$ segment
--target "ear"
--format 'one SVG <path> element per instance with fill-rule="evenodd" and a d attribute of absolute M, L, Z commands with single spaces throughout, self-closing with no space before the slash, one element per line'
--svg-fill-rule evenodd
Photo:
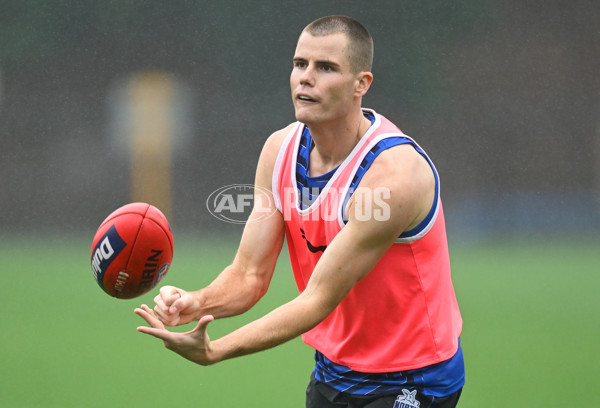
<path fill-rule="evenodd" d="M 373 73 L 366 71 L 361 71 L 357 76 L 356 81 L 355 92 L 356 96 L 362 97 L 366 94 L 370 87 L 373 81 Z"/>

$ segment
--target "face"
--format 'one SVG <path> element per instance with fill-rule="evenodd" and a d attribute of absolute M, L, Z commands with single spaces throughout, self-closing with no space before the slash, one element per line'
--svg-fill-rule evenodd
<path fill-rule="evenodd" d="M 357 102 L 357 89 L 360 74 L 353 73 L 348 56 L 347 38 L 344 34 L 339 33 L 323 36 L 314 36 L 304 31 L 299 38 L 294 57 L 293 69 L 290 78 L 290 82 L 296 119 L 308 125 L 343 119 L 352 109 Z M 358 101 L 360 105 L 360 97 Z"/>

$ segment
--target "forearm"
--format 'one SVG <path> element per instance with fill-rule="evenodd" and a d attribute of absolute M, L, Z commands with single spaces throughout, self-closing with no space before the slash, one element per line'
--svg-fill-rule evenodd
<path fill-rule="evenodd" d="M 216 318 L 238 315 L 250 309 L 267 291 L 284 241 L 284 229 L 283 218 L 276 213 L 262 220 L 253 212 L 244 230 L 238 251 L 231 265 L 226 268 L 208 287 L 195 292 L 200 306 L 197 316 L 198 319 L 205 315 L 212 315 Z M 261 203 L 262 208 L 266 208 L 267 204 Z M 264 199 L 261 195 L 255 200 Z"/>
<path fill-rule="evenodd" d="M 232 264 L 225 269 L 211 284 L 204 288 L 193 293 L 197 299 L 199 307 L 196 318 L 198 319 L 206 315 L 212 315 L 216 318 L 220 318 L 233 316 L 241 314 L 250 309 L 264 294 L 268 287 L 268 282 L 265 282 L 265 276 L 255 273 L 240 270 L 240 268 Z"/>
<path fill-rule="evenodd" d="M 347 226 L 347 230 L 339 234 L 335 241 L 330 244 L 325 255 L 321 258 L 314 271 L 306 288 L 299 296 L 268 314 L 219 339 L 211 342 L 214 362 L 262 351 L 284 343 L 312 329 L 327 317 L 338 305 L 357 282 L 371 270 L 389 245 L 387 241 L 380 245 L 366 244 L 359 239 L 355 239 L 356 233 L 352 231 L 357 226 Z"/>
<path fill-rule="evenodd" d="M 216 316 L 220 317 L 238 313 L 254 304 L 264 290 L 256 290 L 257 286 L 248 283 L 247 279 L 255 274 L 238 268 L 227 269 L 205 291 L 197 293 L 205 297 L 203 310 L 206 315 L 200 317 L 196 329 L 186 333 L 174 333 L 167 331 L 161 321 L 148 308 L 136 311 L 153 327 L 137 329 L 163 340 L 168 348 L 188 359 L 202 365 L 214 364 L 220 361 L 265 350 L 284 343 L 315 327 L 329 315 L 357 282 L 370 270 L 380 257 L 383 249 L 355 239 L 354 226 L 348 225 L 329 246 L 326 253 L 319 261 L 304 291 L 293 300 L 281 306 L 265 316 L 242 327 L 218 339 L 211 341 L 206 333 L 207 325 Z M 267 285 L 271 275 L 258 273 L 262 285 Z M 248 286 L 254 286 L 255 290 L 247 290 Z"/>
<path fill-rule="evenodd" d="M 300 295 L 299 297 L 279 307 L 263 317 L 248 324 L 218 339 L 212 341 L 211 345 L 213 362 L 234 358 L 269 349 L 282 344 L 299 336 L 314 327 L 320 322 L 325 319 L 332 309 L 323 305 L 319 306 L 313 299 Z"/>

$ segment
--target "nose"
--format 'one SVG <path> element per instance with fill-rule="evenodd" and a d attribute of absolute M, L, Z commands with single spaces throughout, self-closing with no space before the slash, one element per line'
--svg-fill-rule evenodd
<path fill-rule="evenodd" d="M 308 64 L 305 68 L 300 71 L 299 76 L 299 81 L 301 85 L 313 85 L 314 83 L 314 70 L 311 64 Z"/>

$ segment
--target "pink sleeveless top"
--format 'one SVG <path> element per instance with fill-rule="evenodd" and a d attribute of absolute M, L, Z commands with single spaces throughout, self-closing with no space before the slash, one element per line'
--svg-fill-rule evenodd
<path fill-rule="evenodd" d="M 366 276 L 358 282 L 331 314 L 314 328 L 301 336 L 304 342 L 322 353 L 334 362 L 362 372 L 389 372 L 419 368 L 449 359 L 457 352 L 462 322 L 452 283 L 444 217 L 441 202 L 438 198 L 434 214 L 429 223 L 416 235 L 398 239 Z M 296 123 L 283 144 L 276 162 L 273 178 L 273 191 L 277 208 L 284 216 L 290 259 L 296 283 L 300 292 L 304 290 L 316 265 L 329 244 L 344 226 L 343 207 L 353 178 L 361 162 L 372 147 L 384 138 L 401 136 L 408 139 L 417 147 L 416 143 L 401 132 L 394 124 L 374 111 L 370 111 L 375 117 L 374 123 L 347 158 L 339 167 L 311 206 L 302 210 L 298 203 L 298 189 L 296 181 L 296 164 L 299 142 L 305 125 Z"/>

